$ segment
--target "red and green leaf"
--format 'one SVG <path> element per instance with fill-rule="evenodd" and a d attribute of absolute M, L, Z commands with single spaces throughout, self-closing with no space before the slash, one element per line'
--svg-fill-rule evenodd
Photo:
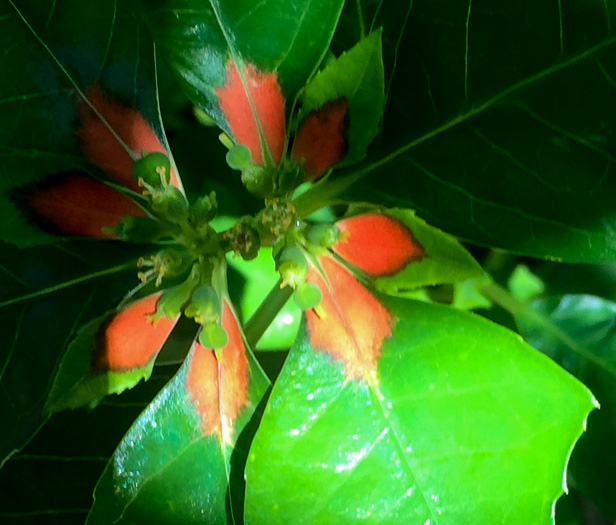
<path fill-rule="evenodd" d="M 257 71 L 251 63 L 239 67 L 232 59 L 227 62 L 226 78 L 223 86 L 216 88 L 215 92 L 229 128 L 238 143 L 244 145 L 250 150 L 253 162 L 262 165 L 266 163 L 265 159 L 269 158 L 277 165 L 281 160 L 285 145 L 285 102 L 275 72 L 267 73 Z"/>
<path fill-rule="evenodd" d="M 116 313 L 98 318 L 84 326 L 70 345 L 61 363 L 46 405 L 47 412 L 55 412 L 63 409 L 96 405 L 104 396 L 114 393 L 118 394 L 142 380 L 150 378 L 156 356 L 171 333 L 179 316 L 174 319 L 161 317 L 154 321 L 150 318 L 156 311 L 156 304 L 161 294 L 156 293 L 138 300 L 123 308 Z"/>
<path fill-rule="evenodd" d="M 117 449 L 96 488 L 95 501 L 87 521 L 89 525 L 111 523 L 121 518 L 133 522 L 149 521 L 154 515 L 159 522 L 224 524 L 241 521 L 243 494 L 243 463 L 247 452 L 238 437 L 252 417 L 268 385 L 268 380 L 246 347 L 234 314 L 226 300 L 222 322 L 229 336 L 229 342 L 220 352 L 220 361 L 213 352 L 195 343 L 190 355 L 179 372 L 137 420 Z"/>
<path fill-rule="evenodd" d="M 254 440 L 247 464 L 246 522 L 282 524 L 302 521 L 314 523 L 404 523 L 422 525 L 428 522 L 443 525 L 471 522 L 512 524 L 527 523 L 552 524 L 552 506 L 563 490 L 564 469 L 572 446 L 582 432 L 585 420 L 593 405 L 593 397 L 585 387 L 510 332 L 480 318 L 442 306 L 374 296 L 394 319 L 390 335 L 382 340 L 373 380 L 349 376 L 347 363 L 338 359 L 334 352 L 324 353 L 314 334 L 319 332 L 318 322 L 307 320 L 281 372 Z M 363 317 L 347 307 L 348 319 Z M 355 287 L 345 291 L 365 300 Z"/>

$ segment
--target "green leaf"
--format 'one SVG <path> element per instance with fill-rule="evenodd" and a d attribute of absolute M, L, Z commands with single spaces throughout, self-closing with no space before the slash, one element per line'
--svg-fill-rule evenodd
<path fill-rule="evenodd" d="M 246 518 L 251 523 L 356 523 L 458 524 L 463 523 L 552 524 L 552 506 L 563 490 L 563 477 L 566 461 L 593 404 L 593 397 L 582 385 L 508 331 L 478 317 L 446 307 L 396 299 L 382 300 L 397 320 L 391 338 L 384 340 L 375 382 L 347 378 L 340 364 L 320 350 L 311 347 L 305 328 L 296 342 L 277 381 L 250 451 L 246 471 L 247 487 Z"/>
<path fill-rule="evenodd" d="M 148 25 L 157 44 L 172 69 L 180 79 L 184 89 L 191 99 L 214 117 L 220 125 L 225 126 L 225 121 L 219 109 L 214 87 L 224 84 L 226 64 L 231 53 L 236 60 L 239 56 L 263 70 L 276 72 L 286 97 L 292 98 L 315 70 L 325 53 L 331 40 L 344 0 L 267 0 L 257 3 L 252 0 L 211 0 L 207 2 L 192 0 L 141 1 L 141 12 Z"/>
<path fill-rule="evenodd" d="M 243 319 L 247 320 L 256 312 L 259 306 L 273 287 L 277 285 L 280 276 L 276 271 L 271 248 L 263 247 L 256 258 L 248 262 L 238 257 L 228 257 L 229 265 L 240 273 L 245 279 L 242 290 L 237 302 Z M 302 313 L 293 300 L 289 299 L 276 316 L 256 345 L 257 350 L 276 350 L 287 349 L 293 344 L 299 328 Z"/>
<path fill-rule="evenodd" d="M 52 227 L 41 230 L 41 221 L 32 222 L 28 199 L 31 192 L 45 187 L 46 182 L 71 174 L 88 174 L 107 181 L 105 173 L 86 160 L 79 134 L 83 112 L 88 106 L 86 99 L 95 85 L 102 89 L 104 100 L 111 100 L 145 119 L 155 141 L 164 143 L 158 106 L 152 42 L 125 2 L 96 0 L 85 5 L 76 0 L 62 2 L 23 0 L 5 0 L 0 6 L 0 45 L 4 51 L 0 72 L 6 80 L 0 84 L 0 101 L 4 121 L 12 123 L 0 129 L 0 238 L 22 246 L 53 242 L 59 239 Z M 113 145 L 125 156 L 132 146 L 141 153 L 137 144 L 130 144 L 136 137 L 119 138 L 122 133 L 115 133 L 119 143 Z M 117 156 L 118 151 L 109 152 L 109 157 Z"/>
<path fill-rule="evenodd" d="M 222 444 L 217 434 L 203 434 L 202 424 L 192 399 L 187 391 L 187 375 L 196 350 L 192 353 L 173 380 L 166 386 L 137 420 L 128 432 L 112 457 L 96 488 L 94 504 L 87 520 L 87 524 L 132 523 L 192 523 L 225 524 L 241 517 L 243 496 L 243 465 L 246 454 L 243 431 L 252 432 L 248 424 L 269 383 L 266 377 L 250 353 L 248 397 L 237 420 L 231 422 L 233 439 Z M 220 406 L 201 407 L 202 411 L 215 413 L 224 428 L 226 414 L 219 412 Z"/>
<path fill-rule="evenodd" d="M 375 31 L 365 38 L 318 73 L 306 86 L 301 96 L 302 108 L 298 118 L 298 123 L 307 114 L 322 107 L 326 103 L 344 96 L 348 99 L 348 150 L 341 165 L 354 163 L 365 157 L 367 148 L 378 132 L 382 116 L 384 100 L 384 86 L 381 41 L 381 31 Z"/>
<path fill-rule="evenodd" d="M 67 244 L 21 250 L 3 243 L 0 248 L 0 416 L 5 430 L 0 437 L 0 464 L 8 456 L 23 447 L 38 430 L 46 418 L 41 411 L 51 387 L 58 362 L 80 327 L 116 304 L 135 283 L 134 262 L 125 263 L 137 257 L 127 246 L 119 246 L 81 242 L 78 247 L 87 251 L 89 260 L 74 253 L 75 246 Z"/>
<path fill-rule="evenodd" d="M 413 2 L 408 23 L 398 43 L 383 125 L 381 152 L 363 171 L 364 179 L 345 194 L 390 206 L 410 207 L 435 226 L 474 242 L 536 257 L 547 257 L 580 262 L 615 261 L 616 241 L 614 222 L 616 179 L 609 175 L 614 168 L 615 137 L 610 125 L 616 118 L 613 101 L 616 72 L 616 26 L 612 23 L 616 10 L 612 3 L 576 0 L 567 3 L 492 1 L 489 9 L 476 2 L 433 2 L 424 0 Z M 388 34 L 388 27 L 398 28 L 406 7 L 397 2 L 371 4 L 370 11 L 377 11 L 376 24 L 384 24 L 384 40 L 396 40 L 400 33 Z"/>
<path fill-rule="evenodd" d="M 569 473 L 573 485 L 595 503 L 612 520 L 616 519 L 616 503 L 613 497 L 613 487 L 616 480 L 616 344 L 614 329 L 616 321 L 616 303 L 588 295 L 565 295 L 557 297 L 536 300 L 531 303 L 532 311 L 528 312 L 521 310 L 516 317 L 520 330 L 529 343 L 549 356 L 588 386 L 600 403 L 600 410 L 590 416 L 587 433 L 582 437 L 571 458 Z"/>
<path fill-rule="evenodd" d="M 388 209 L 387 214 L 398 219 L 409 227 L 414 237 L 425 249 L 426 256 L 419 261 L 412 262 L 405 267 L 403 271 L 393 276 L 378 278 L 374 284 L 378 291 L 392 295 L 404 295 L 404 293 L 423 286 L 442 284 L 451 284 L 461 282 L 471 278 L 481 277 L 484 273 L 479 264 L 455 238 L 428 224 L 423 220 L 417 217 L 412 210 L 398 209 Z"/>

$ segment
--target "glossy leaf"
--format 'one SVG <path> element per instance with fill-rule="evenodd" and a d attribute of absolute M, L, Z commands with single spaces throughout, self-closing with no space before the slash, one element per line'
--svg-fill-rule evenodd
<path fill-rule="evenodd" d="M 236 60 L 241 58 L 265 72 L 276 72 L 286 99 L 292 99 L 318 65 L 327 50 L 343 4 L 343 0 L 268 0 L 256 4 L 251 0 L 211 0 L 204 2 L 193 0 L 157 0 L 141 2 L 141 12 L 149 26 L 156 42 L 172 69 L 180 79 L 184 89 L 191 99 L 213 116 L 220 126 L 227 127 L 213 89 L 224 84 L 227 61 L 231 55 Z"/>
<path fill-rule="evenodd" d="M 292 153 L 294 158 L 307 157 L 308 175 L 315 176 L 321 174 L 328 168 L 342 160 L 344 165 L 360 161 L 366 155 L 365 151 L 378 131 L 381 120 L 384 101 L 384 81 L 380 31 L 375 31 L 318 73 L 306 86 L 301 97 L 302 108 L 298 118 L 300 122 Z M 310 120 L 315 113 L 328 104 L 342 99 L 347 101 L 341 119 L 349 122 L 340 129 L 331 131 L 312 124 L 314 129 L 310 136 L 310 140 L 303 140 L 311 124 Z M 326 157 L 328 163 L 320 159 Z M 338 145 L 341 140 L 342 146 Z"/>
<path fill-rule="evenodd" d="M 114 189 L 92 179 L 88 187 L 99 185 L 97 190 L 88 191 L 82 200 L 76 188 L 69 192 L 55 181 L 69 173 L 81 177 L 90 176 L 119 183 L 136 190 L 132 175 L 132 160 L 141 155 L 142 149 L 166 151 L 158 109 L 153 48 L 145 30 L 132 15 L 128 4 L 96 0 L 85 7 L 79 2 L 37 2 L 30 0 L 6 0 L 0 7 L 0 43 L 5 51 L 2 66 L 5 81 L 0 87 L 3 120 L 12 124 L 0 130 L 0 146 L 3 160 L 0 172 L 0 238 L 24 246 L 54 241 L 59 238 L 40 229 L 40 217 L 51 222 L 55 233 L 82 233 L 61 228 L 67 217 L 58 217 L 58 209 L 67 203 L 77 208 L 86 202 L 109 207 L 111 197 L 120 203 L 118 213 L 127 211 L 129 200 Z M 43 204 L 32 204 L 38 191 L 48 189 Z M 113 226 L 119 219 L 116 213 L 109 225 Z M 133 210 L 142 214 L 134 205 Z"/>
<path fill-rule="evenodd" d="M 249 523 L 357 523 L 457 524 L 461 523 L 552 524 L 552 506 L 563 490 L 563 474 L 568 455 L 594 402 L 589 392 L 582 385 L 508 331 L 482 319 L 445 307 L 396 299 L 382 300 L 396 320 L 391 337 L 384 340 L 374 381 L 348 379 L 341 364 L 310 344 L 311 335 L 305 325 L 282 370 L 251 448 L 246 470 L 247 488 L 246 518 Z"/>
<path fill-rule="evenodd" d="M 533 312 L 519 312 L 517 320 L 523 334 L 529 343 L 546 354 L 587 385 L 600 402 L 600 410 L 589 417 L 588 431 L 581 439 L 571 458 L 569 473 L 574 486 L 601 508 L 612 520 L 616 518 L 616 503 L 613 497 L 613 488 L 616 478 L 616 345 L 614 330 L 616 319 L 616 303 L 596 297 L 585 295 L 565 295 L 546 299 L 537 299 L 531 303 Z"/>
<path fill-rule="evenodd" d="M 94 407 L 105 395 L 122 393 L 125 389 L 134 387 L 142 379 L 147 380 L 151 375 L 155 358 L 176 324 L 178 317 L 172 320 L 162 316 L 156 320 L 147 317 L 155 314 L 157 302 L 161 294 L 157 293 L 140 299 L 122 308 L 118 311 L 98 318 L 81 328 L 62 359 L 50 394 L 45 407 L 47 411 L 54 412 L 67 408 L 75 408 L 85 406 Z"/>
<path fill-rule="evenodd" d="M 252 416 L 268 385 L 268 380 L 244 344 L 237 322 L 227 305 L 223 315 L 223 325 L 229 336 L 229 344 L 221 349 L 218 360 L 212 351 L 195 344 L 190 355 L 178 373 L 137 420 L 117 449 L 96 488 L 94 504 L 87 520 L 87 524 L 130 523 L 226 523 L 240 518 L 243 498 L 243 465 L 246 452 L 241 435 Z"/>
<path fill-rule="evenodd" d="M 384 24 L 384 40 L 397 42 L 381 140 L 381 153 L 365 169 L 363 182 L 354 185 L 346 195 L 394 206 L 411 207 L 431 224 L 476 243 L 506 249 L 520 254 L 582 262 L 613 261 L 616 257 L 616 241 L 613 218 L 616 180 L 613 176 L 615 139 L 609 123 L 615 120 L 614 95 L 616 29 L 613 23 L 616 11 L 613 4 L 600 1 L 542 2 L 491 2 L 489 6 L 474 2 L 433 2 L 424 0 L 403 5 L 397 2 L 369 4 L 366 26 L 376 11 L 376 26 Z M 405 21 L 406 6 L 411 12 Z"/>

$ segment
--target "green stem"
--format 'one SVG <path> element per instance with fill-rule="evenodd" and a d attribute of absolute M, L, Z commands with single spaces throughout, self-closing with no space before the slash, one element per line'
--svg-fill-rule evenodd
<path fill-rule="evenodd" d="M 552 321 L 549 317 L 534 309 L 527 303 L 521 301 L 510 294 L 507 290 L 492 282 L 483 285 L 481 291 L 487 298 L 510 313 L 515 319 L 522 318 L 527 322 L 535 326 L 562 343 L 573 352 L 616 377 L 616 368 L 605 359 L 599 357 L 581 345 L 555 324 Z"/>
<path fill-rule="evenodd" d="M 256 311 L 245 324 L 244 331 L 247 340 L 250 346 L 254 348 L 256 344 L 263 335 L 292 294 L 293 290 L 288 286 L 280 288 L 281 279 L 279 280 L 269 293 Z"/>
<path fill-rule="evenodd" d="M 21 302 L 29 299 L 34 298 L 66 288 L 82 282 L 97 278 L 103 276 L 119 272 L 130 269 L 136 269 L 136 265 L 135 262 L 128 263 L 96 272 L 62 283 L 40 290 L 5 301 L 0 303 L 0 307 L 6 306 Z"/>

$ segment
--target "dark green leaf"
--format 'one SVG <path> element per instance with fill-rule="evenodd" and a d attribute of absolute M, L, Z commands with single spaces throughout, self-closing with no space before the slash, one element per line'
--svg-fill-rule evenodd
<path fill-rule="evenodd" d="M 605 512 L 612 520 L 616 518 L 616 503 L 613 497 L 613 487 L 616 482 L 616 393 L 616 304 L 593 296 L 583 295 L 567 295 L 560 297 L 534 300 L 531 304 L 534 312 L 519 311 L 517 320 L 523 334 L 529 343 L 549 356 L 588 386 L 600 403 L 600 410 L 589 417 L 588 432 L 582 437 L 571 458 L 569 473 L 575 486 Z"/>
<path fill-rule="evenodd" d="M 598 0 L 558 2 L 437 2 L 422 0 L 413 2 L 409 20 L 396 51 L 396 61 L 384 119 L 380 159 L 364 169 L 365 178 L 347 193 L 370 201 L 413 208 L 431 224 L 474 242 L 533 256 L 585 262 L 613 261 L 616 257 L 616 241 L 614 223 L 616 180 L 611 174 L 615 158 L 615 136 L 610 123 L 616 120 L 616 107 L 613 103 L 616 74 L 616 29 L 612 22 L 616 14 L 615 5 Z M 396 40 L 400 24 L 389 22 L 404 19 L 405 4 L 391 2 L 378 5 L 377 24 L 384 22 L 384 40 Z M 396 34 L 388 34 L 388 26 L 396 28 Z"/>
<path fill-rule="evenodd" d="M 328 47 L 343 4 L 343 0 L 267 0 L 257 3 L 251 0 L 158 0 L 141 2 L 141 12 L 151 30 L 153 36 L 172 69 L 179 77 L 186 92 L 192 100 L 209 112 L 221 126 L 226 126 L 213 88 L 224 83 L 227 62 L 232 54 L 234 59 L 241 57 L 264 71 L 276 71 L 286 97 L 292 98 L 316 69 Z"/>
<path fill-rule="evenodd" d="M 392 337 L 384 341 L 375 382 L 349 379 L 340 365 L 321 350 L 312 348 L 304 328 L 282 369 L 250 451 L 247 467 L 247 519 L 251 524 L 308 522 L 315 523 L 353 523 L 458 524 L 463 523 L 552 524 L 552 506 L 563 490 L 563 473 L 568 456 L 594 403 L 591 395 L 582 385 L 508 331 L 482 319 L 447 307 L 394 299 L 383 301 L 397 320 Z"/>

